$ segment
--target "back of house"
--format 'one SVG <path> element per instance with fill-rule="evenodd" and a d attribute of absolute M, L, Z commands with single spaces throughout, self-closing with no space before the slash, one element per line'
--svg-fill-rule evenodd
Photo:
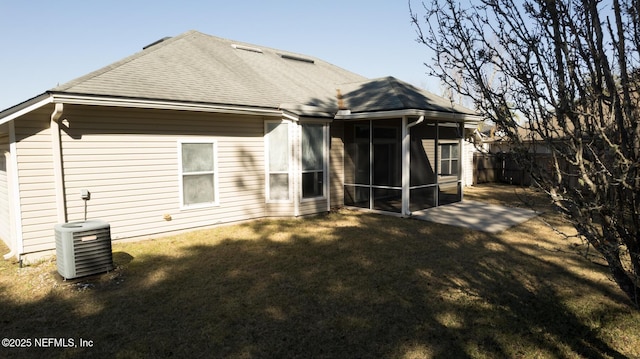
<path fill-rule="evenodd" d="M 5 256 L 29 259 L 51 253 L 55 248 L 54 225 L 97 218 L 110 223 L 112 239 L 141 238 L 227 223 L 270 217 L 294 217 L 326 212 L 335 207 L 345 206 L 408 216 L 414 211 L 460 200 L 466 160 L 462 154 L 463 138 L 480 120 L 472 111 L 452 105 L 448 101 L 393 78 L 368 79 L 313 57 L 219 38 L 194 31 L 160 41 L 127 58 L 55 88 L 0 113 L 0 236 L 12 251 Z"/>

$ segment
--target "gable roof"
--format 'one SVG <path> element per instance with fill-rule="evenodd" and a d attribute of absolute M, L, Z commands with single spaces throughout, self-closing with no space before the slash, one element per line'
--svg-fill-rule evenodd
<path fill-rule="evenodd" d="M 229 40 L 204 34 L 196 31 L 190 31 L 181 35 L 150 45 L 140 52 L 94 72 L 52 89 L 51 92 L 153 99 L 239 105 L 270 108 L 278 108 L 281 103 L 294 103 L 314 106 L 335 102 L 335 92 L 336 84 L 347 82 L 362 81 L 366 78 L 328 63 L 317 58 Z"/>

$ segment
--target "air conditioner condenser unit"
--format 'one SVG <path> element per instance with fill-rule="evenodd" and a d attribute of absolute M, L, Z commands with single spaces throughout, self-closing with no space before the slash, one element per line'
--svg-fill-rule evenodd
<path fill-rule="evenodd" d="M 66 279 L 71 279 L 106 272 L 113 270 L 114 268 L 112 253 L 110 225 L 102 220 L 86 220 L 86 221 L 57 224 L 55 228 L 56 252 L 56 259 L 57 269 L 60 275 Z"/>

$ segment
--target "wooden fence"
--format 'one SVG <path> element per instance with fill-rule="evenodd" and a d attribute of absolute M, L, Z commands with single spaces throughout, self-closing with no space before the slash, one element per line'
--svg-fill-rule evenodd
<path fill-rule="evenodd" d="M 529 186 L 533 183 L 529 168 L 517 162 L 512 153 L 487 154 L 475 153 L 473 159 L 474 173 L 473 180 L 473 184 L 490 183 L 506 183 L 525 186 Z M 568 164 L 563 161 L 559 163 L 565 181 L 565 185 L 573 186 L 577 185 L 577 171 Z M 549 172 L 554 171 L 552 164 L 553 162 L 550 154 L 536 154 L 535 161 L 536 166 Z"/>

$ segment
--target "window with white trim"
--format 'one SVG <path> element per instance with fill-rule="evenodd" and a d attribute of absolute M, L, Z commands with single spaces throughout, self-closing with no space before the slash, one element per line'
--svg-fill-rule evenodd
<path fill-rule="evenodd" d="M 302 152 L 302 198 L 324 197 L 325 152 L 325 137 L 324 133 L 325 126 L 322 124 L 301 124 L 302 132 L 301 146 Z"/>
<path fill-rule="evenodd" d="M 179 142 L 180 160 L 180 180 L 181 202 L 183 207 L 212 205 L 216 205 L 218 201 L 217 188 L 217 153 L 216 142 L 213 140 L 185 140 Z"/>
<path fill-rule="evenodd" d="M 265 128 L 266 132 L 267 162 L 268 160 L 267 171 L 267 197 L 268 201 L 290 201 L 290 165 L 289 124 L 285 122 L 266 122 Z"/>
<path fill-rule="evenodd" d="M 440 175 L 447 176 L 451 176 L 458 175 L 459 169 L 459 143 L 445 143 L 440 145 Z"/>

